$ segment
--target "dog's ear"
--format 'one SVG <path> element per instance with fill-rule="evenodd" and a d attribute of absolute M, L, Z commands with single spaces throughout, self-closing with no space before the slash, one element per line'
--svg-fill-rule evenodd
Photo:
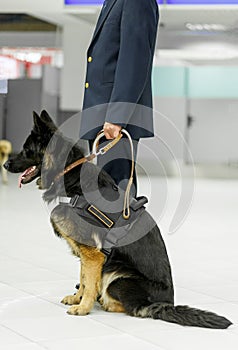
<path fill-rule="evenodd" d="M 54 132 L 57 128 L 53 121 L 46 110 L 43 110 L 40 115 L 40 119 L 49 127 L 50 127 Z"/>
<path fill-rule="evenodd" d="M 34 123 L 33 130 L 37 132 L 39 132 L 41 129 L 42 123 L 40 119 L 40 117 L 34 110 L 33 113 L 33 119 Z"/>
<path fill-rule="evenodd" d="M 33 113 L 33 117 L 34 123 L 36 123 L 38 118 L 39 118 L 39 116 L 35 111 L 31 112 Z"/>
<path fill-rule="evenodd" d="M 51 119 L 50 119 L 51 123 L 49 122 L 48 118 L 46 119 L 48 120 L 44 120 L 45 117 L 39 116 L 34 110 L 33 115 L 34 124 L 33 129 L 36 133 L 41 134 L 42 134 L 47 132 L 51 134 L 56 130 L 56 127 Z M 49 119 L 50 117 L 48 115 Z"/>

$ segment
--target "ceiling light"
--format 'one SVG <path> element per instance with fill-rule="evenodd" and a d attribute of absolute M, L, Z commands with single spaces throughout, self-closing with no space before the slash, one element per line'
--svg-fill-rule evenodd
<path fill-rule="evenodd" d="M 190 23 L 186 23 L 185 25 L 187 29 L 191 30 L 192 31 L 224 31 L 228 28 L 224 25 L 220 24 L 207 24 L 209 23 L 201 24 L 197 23 L 197 24 Z"/>
<path fill-rule="evenodd" d="M 206 52 L 200 52 L 184 50 L 160 50 L 159 53 L 158 58 L 160 58 L 166 60 L 170 59 L 188 61 L 205 61 L 219 61 L 224 60 L 237 59 L 238 57 L 238 52 L 234 53 L 230 52 L 218 52 L 214 53 Z"/>

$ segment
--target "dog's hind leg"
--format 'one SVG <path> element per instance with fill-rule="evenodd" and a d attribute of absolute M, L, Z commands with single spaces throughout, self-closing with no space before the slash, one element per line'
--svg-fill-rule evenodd
<path fill-rule="evenodd" d="M 136 316 L 136 312 L 137 308 L 148 306 L 151 304 L 150 297 L 146 289 L 143 285 L 146 281 L 137 280 L 132 278 L 119 278 L 112 282 L 108 287 L 106 291 L 105 295 L 103 299 L 103 308 L 107 311 L 120 312 L 124 312 L 132 316 Z M 114 307 L 112 302 L 114 299 Z"/>
<path fill-rule="evenodd" d="M 114 299 L 107 294 L 108 295 L 104 298 L 101 297 L 99 300 L 100 304 L 101 304 L 103 309 L 106 311 L 111 312 L 124 313 L 126 312 L 125 309 L 122 304 L 118 301 Z"/>
<path fill-rule="evenodd" d="M 74 305 L 69 308 L 68 313 L 72 315 L 85 315 L 89 313 L 93 307 L 97 297 L 100 292 L 101 285 L 101 281 L 102 269 L 105 259 L 105 255 L 95 248 L 94 247 L 80 246 L 80 252 L 82 275 L 82 284 L 84 288 L 82 298 L 79 305 Z"/>

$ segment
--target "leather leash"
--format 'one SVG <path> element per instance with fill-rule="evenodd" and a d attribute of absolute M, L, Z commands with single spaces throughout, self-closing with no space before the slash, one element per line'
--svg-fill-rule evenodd
<path fill-rule="evenodd" d="M 54 182 L 57 181 L 66 174 L 76 167 L 86 162 L 90 162 L 91 161 L 99 155 L 102 154 L 100 155 L 104 154 L 116 144 L 122 138 L 122 134 L 120 133 L 119 135 L 108 144 L 104 147 L 99 150 L 100 151 L 93 152 L 87 156 L 84 157 L 80 159 L 69 165 L 54 178 Z"/>
<path fill-rule="evenodd" d="M 130 215 L 130 193 L 131 187 L 133 183 L 134 170 L 135 166 L 134 157 L 134 151 L 132 139 L 129 133 L 124 129 L 122 129 L 120 134 L 122 138 L 122 133 L 126 135 L 128 139 L 130 144 L 131 154 L 131 171 L 127 186 L 125 192 L 123 210 L 123 218 L 125 219 L 129 219 Z M 99 142 L 99 141 L 104 135 L 104 131 L 102 130 L 97 136 L 93 144 L 93 154 L 96 153 Z M 113 147 L 115 145 L 111 145 L 111 143 L 110 143 L 104 147 L 108 149 L 105 151 L 107 151 Z M 100 154 L 104 154 L 106 152 L 102 153 Z"/>

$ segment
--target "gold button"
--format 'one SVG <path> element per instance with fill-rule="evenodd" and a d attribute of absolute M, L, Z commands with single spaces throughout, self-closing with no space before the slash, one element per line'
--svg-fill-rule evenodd
<path fill-rule="evenodd" d="M 88 61 L 89 63 L 92 62 L 92 57 L 90 57 L 92 56 L 88 57 Z"/>
<path fill-rule="evenodd" d="M 88 89 L 89 87 L 89 83 L 87 81 L 85 84 L 85 88 Z"/>

